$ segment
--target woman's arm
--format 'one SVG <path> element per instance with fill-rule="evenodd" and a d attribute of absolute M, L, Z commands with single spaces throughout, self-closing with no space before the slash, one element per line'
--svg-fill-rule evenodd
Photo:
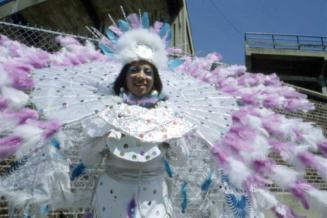
<path fill-rule="evenodd" d="M 169 143 L 162 143 L 160 146 L 160 148 L 166 151 L 166 154 L 167 158 L 171 164 L 176 166 L 180 166 L 186 163 L 189 154 L 189 150 L 183 138 L 181 138 L 179 139 L 170 141 Z"/>
<path fill-rule="evenodd" d="M 109 155 L 109 150 L 106 145 L 107 139 L 106 135 L 102 137 L 91 138 L 82 146 L 81 151 L 81 159 L 84 164 L 89 167 L 93 167 L 98 165 L 102 162 L 103 158 Z"/>

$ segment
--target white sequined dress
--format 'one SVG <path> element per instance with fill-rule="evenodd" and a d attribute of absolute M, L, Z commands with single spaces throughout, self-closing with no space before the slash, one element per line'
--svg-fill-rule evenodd
<path fill-rule="evenodd" d="M 165 161 L 167 160 L 174 165 L 179 165 L 185 162 L 188 152 L 187 146 L 184 144 L 183 136 L 192 130 L 193 126 L 184 120 L 173 116 L 173 115 L 163 102 L 157 108 L 149 109 L 138 106 L 132 106 L 124 104 L 119 105 L 100 115 L 100 117 L 115 125 L 116 129 L 112 129 L 109 131 L 99 131 L 105 133 L 102 137 L 89 128 L 106 128 L 103 122 L 97 123 L 90 119 L 91 125 L 87 120 L 84 124 L 86 131 L 93 140 L 87 140 L 91 142 L 86 145 L 82 153 L 82 161 L 88 166 L 95 166 L 104 159 L 105 165 L 105 170 L 99 179 L 93 196 L 92 207 L 94 217 L 112 218 L 129 217 L 132 213 L 134 218 L 151 217 L 159 217 L 157 218 L 173 217 L 173 207 L 171 201 L 171 185 L 166 176 L 165 167 Z M 132 128 L 132 132 L 126 133 Z M 132 118 L 133 122 L 127 120 Z"/>

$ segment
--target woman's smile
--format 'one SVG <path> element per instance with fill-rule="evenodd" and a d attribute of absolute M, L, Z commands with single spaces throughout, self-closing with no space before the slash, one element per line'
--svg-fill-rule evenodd
<path fill-rule="evenodd" d="M 131 66 L 129 70 L 128 71 L 126 83 L 129 92 L 138 97 L 142 97 L 150 93 L 153 87 L 153 74 L 151 66 L 147 64 L 142 64 L 138 66 Z"/>

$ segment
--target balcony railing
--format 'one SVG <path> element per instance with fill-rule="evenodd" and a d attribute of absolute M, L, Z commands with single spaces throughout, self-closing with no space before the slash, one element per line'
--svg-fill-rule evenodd
<path fill-rule="evenodd" d="M 261 48 L 284 49 L 299 50 L 312 51 L 327 51 L 327 37 L 317 36 L 292 35 L 279 34 L 258 33 L 245 33 L 245 44 L 246 48 Z"/>

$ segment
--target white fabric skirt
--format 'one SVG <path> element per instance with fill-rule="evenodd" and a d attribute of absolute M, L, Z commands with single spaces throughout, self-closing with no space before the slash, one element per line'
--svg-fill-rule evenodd
<path fill-rule="evenodd" d="M 93 199 L 94 217 L 99 218 L 128 218 L 128 206 L 134 197 L 136 205 L 133 218 L 169 218 L 173 217 L 172 212 L 172 206 L 169 198 L 169 194 L 167 184 L 165 178 L 160 176 L 150 179 L 150 178 L 146 180 L 142 179 L 125 180 L 121 179 L 116 179 L 107 174 L 105 174 L 100 177 Z"/>

